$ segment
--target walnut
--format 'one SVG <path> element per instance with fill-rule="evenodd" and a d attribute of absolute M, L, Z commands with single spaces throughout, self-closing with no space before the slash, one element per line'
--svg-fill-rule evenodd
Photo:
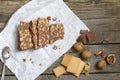
<path fill-rule="evenodd" d="M 116 58 L 115 54 L 109 54 L 107 57 L 107 63 L 110 64 L 114 64 L 116 62 Z"/>

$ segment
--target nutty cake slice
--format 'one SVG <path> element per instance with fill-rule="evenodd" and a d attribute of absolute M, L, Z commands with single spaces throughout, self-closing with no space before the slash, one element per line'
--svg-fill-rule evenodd
<path fill-rule="evenodd" d="M 64 31 L 63 24 L 61 23 L 54 23 L 56 24 L 51 24 L 50 27 L 50 43 L 52 43 L 59 39 L 63 39 L 64 35 Z"/>
<path fill-rule="evenodd" d="M 49 43 L 49 21 L 45 18 L 40 17 L 39 19 L 38 17 L 37 31 L 38 29 L 38 44 L 39 48 L 43 48 L 45 45 Z"/>
<path fill-rule="evenodd" d="M 18 31 L 19 35 L 18 33 L 19 37 L 19 41 L 18 39 L 19 43 L 19 45 L 18 45 L 20 50 L 23 50 L 28 49 L 33 47 L 32 40 L 31 39 L 31 35 L 29 29 L 29 25 L 30 27 L 29 23 L 25 22 L 20 22 L 20 27 L 19 25 Z"/>
<path fill-rule="evenodd" d="M 30 33 L 31 31 L 33 45 L 35 48 L 36 50 L 38 47 L 38 40 L 37 33 L 38 35 L 37 28 L 37 20 L 32 20 L 30 23 Z"/>

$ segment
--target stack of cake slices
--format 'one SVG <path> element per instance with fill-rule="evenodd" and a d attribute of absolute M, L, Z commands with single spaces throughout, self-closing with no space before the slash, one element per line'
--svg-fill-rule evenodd
<path fill-rule="evenodd" d="M 50 19 L 41 17 L 36 20 L 31 20 L 30 22 L 26 22 L 22 21 L 20 22 L 20 26 L 18 28 L 18 46 L 20 50 L 24 50 L 29 49 L 34 47 L 36 49 L 40 48 L 44 48 L 46 45 L 47 44 L 51 44 L 55 42 L 56 40 L 63 39 L 64 35 L 64 28 L 63 24 L 57 21 L 55 22 L 54 20 L 54 24 L 50 24 L 50 21 L 53 21 Z"/>

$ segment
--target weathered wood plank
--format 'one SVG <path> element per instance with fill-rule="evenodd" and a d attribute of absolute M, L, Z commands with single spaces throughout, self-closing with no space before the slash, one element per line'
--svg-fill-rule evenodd
<path fill-rule="evenodd" d="M 120 72 L 120 65 L 118 65 L 120 62 L 119 58 L 120 60 L 120 44 L 115 44 L 113 45 L 85 45 L 85 49 L 88 50 L 90 50 L 92 53 L 92 58 L 89 60 L 85 62 L 90 62 L 92 65 L 90 72 L 91 73 L 108 72 L 106 73 L 113 72 Z M 103 48 L 104 48 L 106 52 L 106 56 L 107 55 L 110 53 L 112 53 L 116 55 L 117 59 L 116 63 L 113 65 L 109 65 L 103 70 L 98 70 L 95 66 L 97 61 L 102 60 L 100 59 L 104 59 L 100 57 L 96 58 L 94 55 L 94 53 L 98 52 Z M 62 57 L 59 59 L 46 70 L 43 74 L 53 74 L 52 70 L 56 67 L 59 66 L 61 61 Z M 69 53 L 75 56 L 78 56 L 79 58 L 80 55 L 81 54 L 75 51 L 74 51 L 73 47 L 72 49 L 68 51 Z M 12 74 L 7 68 L 6 73 L 7 75 Z M 2 71 L 2 63 L 0 62 L 1 67 L 0 65 L 0 71 Z"/>
<path fill-rule="evenodd" d="M 15 76 L 5 76 L 5 80 L 17 80 Z M 1 79 L 1 75 L 0 77 Z"/>
<path fill-rule="evenodd" d="M 107 3 L 93 4 L 89 4 L 89 5 L 86 3 L 81 3 L 83 4 L 79 3 L 67 2 L 66 3 L 73 11 L 78 16 L 82 19 L 88 19 L 101 18 L 105 18 L 116 17 L 120 17 L 120 6 L 116 3 Z M 6 1 L 8 2 L 4 1 L 1 1 L 0 6 L 0 21 L 5 22 L 3 21 L 7 21 L 12 14 L 20 7 L 27 2 L 21 2 L 21 3 L 18 1 Z"/>
<path fill-rule="evenodd" d="M 69 2 L 81 2 L 94 3 L 101 3 L 105 2 L 103 3 L 108 2 L 106 3 L 110 2 L 112 3 L 119 2 L 120 2 L 120 0 L 69 0 Z"/>
<path fill-rule="evenodd" d="M 120 10 L 120 6 L 112 3 L 105 3 L 95 4 L 91 4 L 81 3 L 83 4 L 79 3 L 69 3 L 71 2 L 67 3 L 67 5 L 71 8 L 74 13 L 82 19 L 88 19 L 99 18 L 103 18 L 116 17 L 120 17 L 120 15 L 119 12 L 120 14 L 119 8 Z"/>
<path fill-rule="evenodd" d="M 5 23 L 0 23 L 0 31 L 2 31 L 5 26 Z"/>
<path fill-rule="evenodd" d="M 72 75 L 63 75 L 58 78 L 57 78 L 53 75 L 43 75 L 39 76 L 36 80 L 119 80 L 120 78 L 120 73 L 114 73 L 110 74 L 90 74 L 90 76 L 87 76 L 87 77 L 83 75 L 81 75 L 78 77 L 76 77 Z"/>
<path fill-rule="evenodd" d="M 115 30 L 120 30 L 120 19 L 114 18 L 109 18 L 105 19 L 100 19 L 86 20 L 82 20 L 88 27 L 89 28 L 93 31 L 103 31 L 110 30 L 108 31 Z"/>
<path fill-rule="evenodd" d="M 63 75 L 58 78 L 57 78 L 53 75 L 41 75 L 37 78 L 34 80 L 119 80 L 120 78 L 120 73 L 112 73 L 108 74 L 104 73 L 106 74 L 90 74 L 90 76 L 86 76 L 88 77 L 84 76 L 84 74 L 82 74 L 78 77 L 76 77 L 72 75 Z M 16 80 L 16 77 L 14 76 L 6 76 L 6 80 Z"/>

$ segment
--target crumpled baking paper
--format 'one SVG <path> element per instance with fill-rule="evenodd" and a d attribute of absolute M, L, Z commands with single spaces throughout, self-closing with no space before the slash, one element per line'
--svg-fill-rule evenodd
<path fill-rule="evenodd" d="M 2 61 L 1 54 L 2 50 L 5 46 L 9 46 L 11 50 L 11 57 L 7 60 L 6 64 L 9 69 L 13 72 L 18 79 L 19 80 L 33 80 L 39 76 L 42 73 L 49 67 L 61 56 L 72 47 L 72 46 L 76 41 L 77 38 L 80 34 L 80 30 L 89 30 L 83 22 L 73 13 L 63 1 L 64 0 L 32 0 L 16 11 L 11 17 L 9 21 L 4 29 L 0 34 L 0 57 Z M 52 44 L 47 45 L 47 47 L 38 49 L 37 50 L 31 49 L 23 51 L 19 51 L 17 47 L 18 43 L 18 31 L 17 29 L 19 25 L 20 21 L 29 21 L 35 19 L 36 19 L 41 16 L 42 17 L 53 16 L 51 17 L 56 17 L 63 23 L 64 27 L 65 34 L 63 39 L 61 40 L 59 40 Z M 61 49 L 54 50 L 52 46 L 56 45 Z M 26 59 L 25 63 L 24 61 L 23 63 L 23 59 Z M 32 62 L 29 60 L 32 59 Z"/>

